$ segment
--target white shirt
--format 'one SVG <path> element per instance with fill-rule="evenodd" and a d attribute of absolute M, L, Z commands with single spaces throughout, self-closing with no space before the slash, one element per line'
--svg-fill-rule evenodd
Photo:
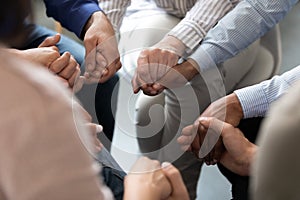
<path fill-rule="evenodd" d="M 180 40 L 185 44 L 187 48 L 186 52 L 190 52 L 199 44 L 206 34 L 218 21 L 221 18 L 237 4 L 240 0 L 152 0 L 104 0 L 99 0 L 99 6 L 104 10 L 111 22 L 117 33 L 119 31 L 124 16 L 128 7 L 132 3 L 132 7 L 136 9 L 140 6 L 141 9 L 145 9 L 145 7 L 153 9 L 163 10 L 169 14 L 173 15 L 180 18 L 183 18 L 181 22 L 171 30 L 168 34 L 175 37 Z M 155 2 L 156 6 L 153 5 Z"/>

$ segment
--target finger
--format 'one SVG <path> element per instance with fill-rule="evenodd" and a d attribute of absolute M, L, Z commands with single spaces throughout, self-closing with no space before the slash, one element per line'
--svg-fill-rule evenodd
<path fill-rule="evenodd" d="M 96 124 L 92 123 L 88 123 L 87 126 L 90 131 L 91 135 L 92 133 L 91 137 L 92 137 L 94 141 L 94 145 L 95 145 L 97 151 L 101 150 L 102 146 L 101 142 L 100 141 L 97 136 L 97 132 L 98 133 L 102 132 L 103 129 L 101 125 Z"/>
<path fill-rule="evenodd" d="M 172 190 L 171 192 L 171 196 L 178 199 L 184 200 L 188 200 L 189 198 L 189 196 L 186 188 L 182 178 L 178 169 L 173 166 L 172 164 L 165 162 L 163 163 L 162 164 L 162 170 L 164 174 L 169 181 L 171 185 Z"/>
<path fill-rule="evenodd" d="M 85 68 L 86 72 L 93 72 L 95 70 L 96 64 L 96 52 L 97 54 L 96 48 L 97 44 L 97 40 L 93 38 L 89 38 L 84 40 L 84 45 L 86 50 L 85 59 Z"/>
<path fill-rule="evenodd" d="M 76 68 L 78 65 L 78 64 L 75 59 L 71 56 L 67 65 L 63 70 L 62 68 L 62 71 L 58 73 L 58 75 L 66 79 L 70 79 L 75 72 L 76 72 Z"/>
<path fill-rule="evenodd" d="M 80 70 L 79 64 L 78 63 L 74 72 L 70 78 L 68 80 L 70 86 L 72 89 L 74 85 L 76 80 L 77 80 L 80 75 L 81 71 Z"/>
<path fill-rule="evenodd" d="M 38 48 L 43 47 L 47 47 L 54 46 L 60 41 L 61 37 L 61 36 L 58 32 L 56 35 L 48 37 L 38 46 Z"/>
<path fill-rule="evenodd" d="M 96 57 L 96 70 L 100 72 L 100 76 L 99 78 L 105 73 L 104 70 L 106 69 L 107 63 L 107 62 L 103 55 L 98 51 L 97 50 Z"/>
<path fill-rule="evenodd" d="M 75 81 L 73 88 L 73 92 L 76 93 L 81 90 L 85 82 L 85 77 L 83 76 L 79 76 Z"/>
<path fill-rule="evenodd" d="M 159 80 L 160 77 L 159 70 L 160 63 L 159 62 L 160 58 L 158 57 L 160 56 L 158 51 L 160 50 L 158 49 L 154 49 L 149 52 L 148 59 L 148 71 L 150 78 L 150 82 L 148 83 L 153 83 Z"/>
<path fill-rule="evenodd" d="M 50 65 L 49 69 L 53 72 L 57 74 L 63 70 L 66 66 L 68 66 L 71 55 L 69 52 L 65 52 L 64 54 L 57 59 Z"/>
<path fill-rule="evenodd" d="M 149 72 L 149 63 L 150 65 L 148 58 L 147 51 L 143 51 L 140 55 L 137 61 L 137 67 L 136 71 L 138 75 L 143 81 L 144 82 L 148 84 L 152 84 L 153 83 Z"/>
<path fill-rule="evenodd" d="M 201 124 L 207 131 L 200 150 L 201 152 L 201 156 L 205 156 L 214 148 L 218 141 L 222 131 L 224 123 L 219 120 L 215 118 L 212 118 L 200 117 L 199 120 Z"/>
<path fill-rule="evenodd" d="M 144 89 L 146 90 L 148 86 L 147 85 L 139 76 L 137 73 L 138 72 L 136 72 L 132 80 L 132 84 L 134 92 L 135 93 L 137 93 L 140 89 Z"/>

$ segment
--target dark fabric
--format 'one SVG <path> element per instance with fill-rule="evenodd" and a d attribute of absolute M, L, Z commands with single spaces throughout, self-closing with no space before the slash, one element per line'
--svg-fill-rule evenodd
<path fill-rule="evenodd" d="M 48 17 L 52 17 L 56 20 L 60 22 L 64 27 L 73 32 L 79 37 L 81 37 L 83 29 L 88 20 L 94 12 L 101 11 L 101 10 L 98 5 L 98 1 L 96 0 L 71 0 L 73 1 L 67 0 L 44 0 L 44 2 L 46 6 L 46 12 Z"/>
<path fill-rule="evenodd" d="M 124 178 L 126 174 L 117 163 L 108 151 L 104 148 L 97 154 L 97 161 L 101 164 L 102 168 L 101 172 L 100 177 L 103 177 L 103 180 L 106 185 L 110 188 L 116 200 L 121 200 L 123 197 L 124 191 L 124 187 L 123 182 L 124 184 Z"/>
<path fill-rule="evenodd" d="M 118 75 L 114 75 L 113 77 L 106 82 L 102 84 L 95 84 L 85 85 L 77 94 L 77 96 L 80 100 L 85 109 L 89 112 L 93 119 L 93 122 L 98 123 L 102 125 L 104 134 L 99 134 L 98 137 L 104 146 L 110 151 L 111 143 L 113 137 L 115 121 L 115 117 L 117 106 L 117 102 L 119 86 L 119 79 Z"/>
<path fill-rule="evenodd" d="M 248 192 L 249 182 L 249 177 L 247 176 L 241 176 L 234 173 L 227 169 L 222 165 L 218 163 L 218 167 L 220 171 L 228 180 L 232 185 L 232 199 L 237 200 L 248 200 L 249 198 Z M 253 118 L 249 119 L 246 119 L 241 121 L 238 127 L 244 134 L 245 136 L 250 142 L 255 143 L 258 133 L 260 127 L 263 120 L 263 118 Z"/>

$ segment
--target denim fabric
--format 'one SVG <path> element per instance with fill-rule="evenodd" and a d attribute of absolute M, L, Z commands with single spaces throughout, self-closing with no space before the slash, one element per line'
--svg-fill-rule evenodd
<path fill-rule="evenodd" d="M 110 144 L 113 138 L 114 126 L 115 121 L 114 118 L 116 110 L 118 91 L 118 84 L 117 84 L 119 80 L 118 75 L 116 75 L 106 82 L 102 84 L 97 84 L 85 85 L 76 95 L 82 103 L 85 109 L 89 112 L 93 119 L 93 122 L 98 123 L 102 125 L 105 136 L 99 136 L 101 141 L 107 149 L 110 149 Z M 57 33 L 52 30 L 38 25 L 32 24 L 27 24 L 27 29 L 30 33 L 30 34 L 27 40 L 19 49 L 37 48 L 39 44 L 43 42 L 46 37 L 52 36 Z M 71 53 L 79 64 L 81 65 L 81 70 L 83 74 L 84 70 L 84 62 L 85 50 L 83 46 L 75 41 L 61 34 L 61 39 L 57 46 L 61 54 L 67 51 Z"/>
<path fill-rule="evenodd" d="M 56 32 L 45 27 L 33 24 L 27 24 L 27 28 L 30 33 L 28 38 L 26 42 L 20 47 L 20 49 L 24 49 L 35 48 L 39 46 L 39 44 L 43 42 L 47 37 L 52 36 L 56 34 Z M 67 51 L 71 53 L 79 64 L 82 66 L 83 62 L 84 64 L 84 59 L 85 51 L 84 47 L 80 44 L 64 35 L 61 35 L 61 39 L 57 46 L 58 47 L 61 54 Z"/>
<path fill-rule="evenodd" d="M 123 198 L 124 188 L 123 184 L 124 180 L 124 178 L 126 174 L 117 163 L 108 151 L 104 148 L 97 154 L 97 161 L 102 165 L 102 169 L 101 174 L 103 178 L 104 182 L 111 190 L 116 200 L 120 200 Z"/>

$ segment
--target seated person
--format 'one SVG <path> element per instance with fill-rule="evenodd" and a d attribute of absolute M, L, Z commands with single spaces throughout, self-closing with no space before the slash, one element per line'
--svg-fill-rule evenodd
<path fill-rule="evenodd" d="M 300 80 L 300 65 L 279 76 L 276 76 L 271 79 L 252 86 L 240 89 L 229 95 L 212 103 L 202 114 L 199 119 L 195 121 L 194 125 L 188 126 L 183 130 L 183 134 L 177 141 L 182 144 L 184 149 L 188 149 L 192 142 L 191 149 L 197 157 L 203 158 L 206 163 L 210 165 L 219 162 L 219 168 L 232 184 L 233 199 L 248 199 L 248 191 L 250 168 L 255 154 L 257 150 L 256 143 L 257 131 L 248 131 L 249 127 L 245 130 L 244 134 L 238 129 L 233 127 L 237 126 L 241 127 L 242 119 L 267 116 L 267 112 L 272 104 L 285 96 L 291 96 L 289 88 Z M 206 118 L 208 117 L 217 117 L 220 121 Z M 223 125 L 222 121 L 230 124 Z M 259 122 L 253 125 L 258 126 Z M 254 127 L 257 129 L 260 127 Z"/>
<path fill-rule="evenodd" d="M 91 124 L 84 110 L 71 98 L 72 96 L 52 74 L 40 67 L 24 60 L 16 58 L 14 54 L 1 47 L 0 52 L 1 65 L 0 69 L 2 98 L 0 108 L 4 112 L 0 112 L 0 146 L 1 150 L 0 155 L 1 164 L 0 171 L 0 199 L 112 199 L 111 193 L 97 177 L 98 167 L 93 163 L 91 156 L 95 149 L 94 143 L 91 139 L 101 127 Z M 178 171 L 172 165 L 168 164 L 161 168 L 159 163 L 145 158 L 141 158 L 128 176 L 125 183 L 126 191 L 124 199 L 132 199 L 132 197 L 142 198 L 143 192 L 136 196 L 137 192 L 144 191 L 150 199 L 187 199 L 188 195 Z M 23 21 L 29 10 L 30 1 L 13 0 L 4 2 L 0 10 L 0 35 L 0 40 L 9 43 L 24 40 L 23 29 Z M 127 187 L 133 184 L 139 188 Z M 101 148 L 97 138 L 95 143 Z M 139 174 L 132 174 L 139 171 Z"/>

